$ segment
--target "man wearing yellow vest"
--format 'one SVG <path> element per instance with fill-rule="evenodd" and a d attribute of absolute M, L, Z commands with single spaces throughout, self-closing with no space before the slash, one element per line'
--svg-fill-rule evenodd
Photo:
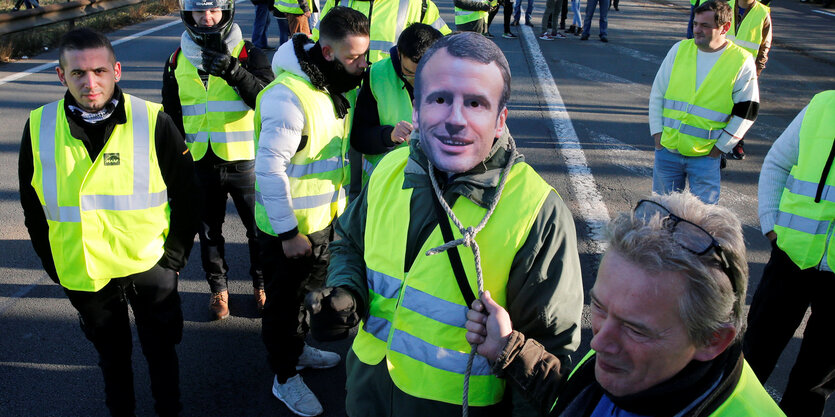
<path fill-rule="evenodd" d="M 728 33 L 727 38 L 753 55 L 758 79 L 766 64 L 772 41 L 772 27 L 769 7 L 762 4 L 757 0 L 737 0 L 734 4 L 734 24 L 732 30 Z M 744 142 L 742 138 L 728 155 L 729 158 L 740 160 L 745 158 L 744 147 Z"/>
<path fill-rule="evenodd" d="M 332 325 L 332 336 L 345 335 L 357 315 L 363 319 L 347 359 L 346 411 L 349 416 L 460 416 L 470 346 L 464 337 L 468 299 L 479 293 L 478 275 L 471 248 L 462 246 L 429 257 L 425 252 L 462 236 L 449 217 L 451 212 L 465 227 L 476 227 L 490 210 L 486 225 L 473 237 L 479 248 L 484 287 L 509 311 L 514 323 L 540 339 L 549 351 L 566 361 L 578 345 L 582 302 L 582 284 L 573 218 L 559 195 L 517 154 L 505 124 L 511 82 L 509 66 L 499 47 L 480 34 L 466 32 L 439 39 L 424 55 L 417 68 L 413 120 L 417 125 L 407 148 L 393 150 L 378 164 L 364 190 L 337 221 L 337 234 L 342 238 L 332 244 L 332 262 L 325 291 L 310 295 L 309 304 L 314 312 L 314 337 L 318 326 Z M 519 392 L 491 374 L 488 362 L 481 356 L 476 356 L 470 373 L 468 393 L 469 416 L 536 414 Z M 435 197 L 435 187 L 443 194 L 443 203 Z"/>
<path fill-rule="evenodd" d="M 488 32 L 488 21 L 489 13 L 493 8 L 497 7 L 497 0 L 454 0 L 455 25 L 457 31 L 466 31 L 478 33 L 486 35 Z"/>
<path fill-rule="evenodd" d="M 688 181 L 691 193 L 708 203 L 717 203 L 720 195 L 720 155 L 729 152 L 756 120 L 759 106 L 759 94 L 756 72 L 751 54 L 724 38 L 732 24 L 731 9 L 725 1 L 710 0 L 699 5 L 695 10 L 694 25 L 695 38 L 681 41 L 672 47 L 663 61 L 654 81 L 649 100 L 649 124 L 655 147 L 655 161 L 653 171 L 653 192 L 663 194 L 683 190 Z"/>
<path fill-rule="evenodd" d="M 333 7 L 338 6 L 349 7 L 366 15 L 370 21 L 370 42 L 368 58 L 369 65 L 389 56 L 391 48 L 395 46 L 402 31 L 413 23 L 420 22 L 431 26 L 447 35 L 452 32 L 441 17 L 440 13 L 435 3 L 431 0 L 326 0 L 322 8 L 321 16 L 325 17 Z M 318 39 L 318 28 L 313 29 L 313 38 Z"/>
<path fill-rule="evenodd" d="M 831 348 L 832 327 L 835 317 L 832 297 L 835 292 L 835 255 L 832 224 L 835 219 L 835 198 L 830 192 L 835 181 L 831 165 L 835 149 L 835 91 L 830 90 L 816 95 L 774 143 L 765 158 L 759 180 L 759 214 L 762 231 L 771 242 L 772 253 L 752 301 L 748 317 L 748 329 L 744 342 L 746 358 L 761 381 L 767 380 L 787 344 L 793 337 L 807 310 L 811 305 L 811 315 L 806 325 L 799 353 L 779 405 L 788 416 L 821 416 L 824 412 L 826 399 L 835 389 L 835 361 Z"/>
<path fill-rule="evenodd" d="M 161 93 L 163 106 L 185 137 L 193 158 L 202 193 L 201 227 L 199 233 L 202 264 L 210 289 L 209 312 L 214 320 L 229 317 L 227 275 L 229 270 L 225 255 L 225 240 L 222 234 L 227 198 L 231 196 L 246 231 L 250 258 L 250 270 L 256 308 L 261 311 L 266 300 L 254 218 L 255 196 L 254 160 L 255 156 L 253 111 L 257 95 L 274 77 L 268 60 L 264 53 L 243 38 L 239 26 L 233 22 L 235 6 L 232 0 L 181 0 L 181 17 L 186 28 L 181 37 L 180 46 L 166 62 Z"/>
<path fill-rule="evenodd" d="M 569 374 L 562 362 L 543 349 L 542 345 L 512 323 L 506 311 L 488 294 L 475 301 L 467 316 L 467 340 L 478 345 L 477 351 L 493 363 L 493 371 L 515 385 L 522 386 L 544 416 L 679 416 L 693 417 L 784 416 L 758 380 L 740 352 L 748 271 L 741 225 L 735 214 L 723 207 L 705 204 L 689 193 L 675 193 L 640 201 L 632 213 L 622 213 L 607 226 L 608 248 L 602 259 L 593 288 L 589 291 L 592 337 L 591 350 Z"/>
<path fill-rule="evenodd" d="M 309 18 L 313 12 L 319 11 L 311 9 L 311 4 L 315 9 L 316 5 L 315 1 L 308 2 L 307 0 L 275 0 L 275 6 L 278 11 L 283 13 L 286 17 L 289 28 L 289 33 L 292 34 L 298 33 L 311 34 L 309 22 Z"/>
<path fill-rule="evenodd" d="M 175 348 L 182 336 L 183 319 L 177 286 L 178 272 L 185 266 L 197 226 L 193 213 L 198 209 L 192 159 L 176 126 L 161 106 L 124 93 L 116 84 L 123 73 L 106 36 L 88 29 L 77 29 L 64 34 L 59 44 L 58 78 L 67 89 L 64 98 L 32 111 L 23 133 L 19 163 L 20 191 L 25 220 L 33 246 L 51 280 L 60 284 L 79 316 L 82 330 L 96 348 L 104 380 L 106 404 L 113 416 L 134 416 L 135 400 L 131 359 L 132 341 L 128 303 L 133 311 L 142 351 L 147 361 L 157 415 L 178 416 L 180 405 L 178 360 Z"/>
<path fill-rule="evenodd" d="M 256 221 L 259 229 L 267 299 L 262 322 L 262 335 L 267 351 L 270 368 L 275 374 L 272 392 L 296 414 L 306 416 L 322 414 L 323 409 L 297 371 L 305 367 L 326 368 L 337 365 L 341 359 L 338 354 L 319 350 L 305 344 L 308 325 L 303 300 L 308 290 L 318 288 L 324 284 L 329 258 L 328 246 L 334 235 L 332 221 L 343 212 L 347 202 L 346 191 L 349 184 L 350 166 L 347 160 L 350 102 L 343 94 L 357 87 L 367 66 L 366 58 L 369 43 L 368 20 L 363 14 L 349 8 L 337 7 L 321 20 L 321 38 L 316 44 L 303 34 L 298 34 L 278 49 L 273 61 L 277 78 L 258 95 L 255 120 L 258 146 L 256 160 Z"/>
<path fill-rule="evenodd" d="M 415 71 L 422 56 L 435 41 L 443 36 L 440 31 L 426 24 L 414 23 L 403 31 L 398 39 L 398 44 L 390 50 L 390 56 L 380 61 L 366 72 L 357 99 L 356 109 L 354 113 L 351 134 L 351 147 L 363 154 L 362 181 L 352 182 L 352 187 L 365 184 L 373 169 L 386 153 L 398 147 L 406 147 L 413 129 L 412 118 L 414 94 L 413 90 Z"/>

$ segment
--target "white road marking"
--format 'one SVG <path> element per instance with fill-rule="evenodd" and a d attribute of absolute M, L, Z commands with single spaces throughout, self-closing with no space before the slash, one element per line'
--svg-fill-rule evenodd
<path fill-rule="evenodd" d="M 81 365 L 59 364 L 25 362 L 0 362 L 0 367 L 19 368 L 46 371 L 60 371 L 64 372 L 73 371 L 95 370 L 99 367 L 95 365 Z"/>
<path fill-rule="evenodd" d="M 12 82 L 47 69 L 52 70 L 58 63 L 58 59 L 20 72 L 10 75 L 0 79 L 0 86 L 10 82 Z M 115 46 L 158 31 L 181 23 L 180 18 L 166 23 L 137 33 L 112 42 L 112 45 Z"/>
<path fill-rule="evenodd" d="M 821 10 L 813 10 L 813 12 L 822 14 L 835 17 L 835 13 L 830 12 Z"/>
<path fill-rule="evenodd" d="M 591 248 L 594 253 L 603 253 L 605 246 L 603 231 L 610 219 L 607 208 L 599 191 L 568 113 L 547 63 L 544 58 L 531 28 L 527 26 L 522 26 L 521 36 L 533 65 L 534 73 L 534 78 L 538 80 L 544 103 L 544 113 L 551 122 L 554 135 L 557 141 L 556 145 L 559 150 L 567 168 L 573 193 L 576 198 L 576 203 L 581 217 L 588 227 L 589 236 L 592 240 Z"/>

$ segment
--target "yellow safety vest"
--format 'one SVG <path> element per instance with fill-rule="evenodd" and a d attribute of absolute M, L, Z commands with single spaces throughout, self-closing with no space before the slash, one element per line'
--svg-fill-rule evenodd
<path fill-rule="evenodd" d="M 756 1 L 749 11 L 747 11 L 745 16 L 735 34 L 729 33 L 725 37 L 743 48 L 755 57 L 758 55 L 763 38 L 762 34 L 765 21 L 770 13 L 770 8 Z"/>
<path fill-rule="evenodd" d="M 276 79 L 261 91 L 257 98 L 255 125 L 256 147 L 261 129 L 261 112 L 270 110 L 261 108 L 263 94 L 279 84 L 286 86 L 298 97 L 303 109 L 308 130 L 307 140 L 304 147 L 292 157 L 286 171 L 289 178 L 291 203 L 297 220 L 299 232 L 306 235 L 324 229 L 339 215 L 344 211 L 347 202 L 346 189 L 350 180 L 350 167 L 347 159 L 348 141 L 346 137 L 350 115 L 338 120 L 331 97 L 326 93 L 313 87 L 308 81 L 295 74 L 286 71 L 277 75 Z M 258 182 L 256 180 L 256 203 L 255 212 L 256 222 L 260 230 L 271 235 L 277 235 L 269 221 Z"/>
<path fill-rule="evenodd" d="M 835 174 L 831 171 L 822 179 L 822 174 L 835 138 L 835 90 L 830 90 L 816 95 L 807 107 L 801 126 L 799 137 L 799 152 L 797 164 L 792 167 L 780 200 L 779 209 L 774 229 L 778 236 L 777 245 L 802 269 L 819 266 L 825 252 L 828 252 L 827 263 L 831 268 L 835 268 L 835 239 L 832 239 L 833 221 L 835 217 Z M 819 194 L 820 200 L 815 201 Z M 821 188 L 821 181 L 825 182 Z"/>
<path fill-rule="evenodd" d="M 370 41 L 368 63 L 374 63 L 388 56 L 390 50 L 396 43 L 402 31 L 411 24 L 417 22 L 429 25 L 439 30 L 445 35 L 452 32 L 441 17 L 437 7 L 431 0 L 378 0 L 373 2 L 373 9 L 369 10 L 372 2 L 365 0 L 328 0 L 322 9 L 321 15 L 322 19 L 335 5 L 348 7 L 361 12 L 370 19 Z M 318 40 L 318 27 L 312 30 L 313 40 Z M 426 1 L 427 8 L 422 16 L 423 1 Z"/>
<path fill-rule="evenodd" d="M 488 18 L 489 13 L 487 11 L 473 10 L 467 10 L 456 7 L 454 7 L 455 19 L 455 24 L 460 25 L 468 23 L 480 19 L 486 22 Z M 483 3 L 493 6 L 497 5 L 497 0 L 482 0 Z"/>
<path fill-rule="evenodd" d="M 761 384 L 747 362 L 743 358 L 743 368 L 738 382 L 733 391 L 723 403 L 711 413 L 709 417 L 736 417 L 741 416 L 776 417 L 785 415 Z M 595 355 L 595 351 L 591 349 L 571 372 L 565 384 L 570 384 L 571 379 L 576 371 L 591 358 Z M 559 397 L 555 403 L 559 402 Z M 566 401 L 574 400 L 570 398 Z"/>
<path fill-rule="evenodd" d="M 402 121 L 411 121 L 413 108 L 411 98 L 403 80 L 398 75 L 389 56 L 370 68 L 369 83 L 370 90 L 377 102 L 377 109 L 381 125 L 388 125 L 393 126 Z M 377 155 L 363 155 L 363 185 L 366 184 L 374 168 L 386 154 Z M 397 147 L 407 147 L 408 143 L 404 142 Z"/>
<path fill-rule="evenodd" d="M 196 69 L 181 52 L 178 57 L 175 73 L 182 110 L 186 144 L 195 160 L 200 160 L 205 155 L 210 144 L 214 153 L 225 161 L 251 160 L 255 157 L 253 111 L 241 98 L 235 90 L 222 78 L 210 75 L 207 87 L 203 83 Z M 232 56 L 238 56 L 245 45 L 242 40 L 232 52 Z"/>
<path fill-rule="evenodd" d="M 275 0 L 275 6 L 280 12 L 286 13 L 300 15 L 304 14 L 304 11 L 300 7 L 298 2 L 294 0 Z"/>
<path fill-rule="evenodd" d="M 105 286 L 110 280 L 149 270 L 163 256 L 165 239 L 168 233 L 170 212 L 166 186 L 161 174 L 155 147 L 155 125 L 161 105 L 123 94 L 127 122 L 116 126 L 95 161 L 91 160 L 83 142 L 71 136 L 62 98 L 30 112 L 30 131 L 34 164 L 32 184 L 42 205 L 49 229 L 49 242 L 56 269 L 61 285 L 70 290 L 94 292 Z"/>
<path fill-rule="evenodd" d="M 444 244 L 439 227 L 435 228 L 420 250 L 419 255 L 408 272 L 404 271 L 412 189 L 403 189 L 404 171 L 409 153 L 408 147 L 393 151 L 382 160 L 369 181 L 367 194 L 368 210 L 364 239 L 369 297 L 369 314 L 362 322 L 351 349 L 362 362 L 374 366 L 385 358 L 390 376 L 397 387 L 411 396 L 460 405 L 468 356 L 471 349 L 465 338 L 466 306 L 446 254 L 423 256 L 426 250 Z M 552 188 L 525 163 L 517 163 L 511 170 L 500 200 L 489 222 L 476 238 L 480 247 L 485 288 L 501 306 L 506 306 L 506 286 L 513 258 L 526 240 L 535 219 Z M 476 356 L 469 384 L 469 404 L 473 406 L 488 406 L 498 403 L 503 397 L 505 382 L 491 374 L 490 366 L 484 357 Z M 481 221 L 486 209 L 461 196 L 452 209 L 464 225 L 474 225 Z M 458 248 L 473 293 L 478 293 L 472 252 L 466 248 Z M 452 227 L 455 238 L 461 237 L 457 229 Z"/>
<path fill-rule="evenodd" d="M 744 63 L 751 55 L 747 51 L 729 41 L 723 52 L 698 89 L 695 88 L 698 50 L 693 39 L 680 42 L 663 102 L 663 129 L 661 145 L 670 149 L 677 149 L 683 156 L 701 156 L 709 154 L 712 148 L 730 119 L 733 106 L 732 92 L 737 74 Z"/>

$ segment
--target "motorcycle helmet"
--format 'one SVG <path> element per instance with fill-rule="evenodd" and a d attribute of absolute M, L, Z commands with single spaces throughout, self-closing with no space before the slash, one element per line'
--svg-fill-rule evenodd
<path fill-rule="evenodd" d="M 179 0 L 180 4 L 180 16 L 186 27 L 188 34 L 198 45 L 205 46 L 210 38 L 217 39 L 225 39 L 232 27 L 235 8 L 235 0 Z M 222 17 L 219 23 L 210 27 L 202 27 L 196 22 L 192 13 L 194 11 L 204 11 L 214 9 L 220 9 L 222 13 Z"/>

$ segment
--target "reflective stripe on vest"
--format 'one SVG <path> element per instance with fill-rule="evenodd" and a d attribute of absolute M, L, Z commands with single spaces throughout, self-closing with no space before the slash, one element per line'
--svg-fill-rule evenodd
<path fill-rule="evenodd" d="M 761 43 L 763 38 L 762 34 L 765 21 L 770 12 L 769 8 L 758 1 L 755 1 L 753 6 L 748 10 L 735 34 L 729 33 L 725 37 L 745 49 L 755 57 L 758 55 Z"/>
<path fill-rule="evenodd" d="M 280 11 L 284 13 L 288 13 L 293 14 L 300 15 L 304 14 L 304 12 L 297 1 L 287 0 L 275 0 L 275 7 Z"/>
<path fill-rule="evenodd" d="M 280 84 L 289 89 L 298 99 L 305 114 L 306 128 L 308 132 L 305 146 L 294 154 L 286 170 L 290 186 L 290 199 L 298 225 L 299 232 L 306 235 L 323 229 L 329 225 L 333 219 L 343 212 L 347 202 L 347 188 L 350 178 L 350 169 L 347 158 L 348 141 L 345 137 L 351 115 L 337 120 L 332 100 L 328 94 L 313 87 L 309 82 L 294 74 L 287 72 L 283 72 L 258 94 L 255 119 L 256 144 L 261 127 L 261 106 L 263 94 Z M 255 212 L 256 222 L 260 230 L 271 235 L 277 235 L 270 221 L 260 186 L 256 179 L 256 203 Z"/>
<path fill-rule="evenodd" d="M 825 178 L 821 178 L 835 138 L 835 89 L 817 94 L 809 104 L 804 115 L 799 134 L 799 149 L 797 163 L 792 168 L 783 190 L 774 229 L 778 237 L 777 244 L 792 260 L 801 269 L 816 267 L 821 264 L 824 254 L 830 267 L 835 265 L 835 243 L 832 238 L 833 220 L 835 220 L 835 194 L 832 189 L 835 184 L 835 174 L 830 169 Z M 823 181 L 819 201 L 815 201 L 821 181 Z"/>
<path fill-rule="evenodd" d="M 62 285 L 68 289 L 82 291 L 97 291 L 111 279 L 146 271 L 156 263 L 162 255 L 169 218 L 168 197 L 155 152 L 153 132 L 161 106 L 124 94 L 127 123 L 116 125 L 95 161 L 91 161 L 83 143 L 71 136 L 61 100 L 33 111 L 30 117 L 30 134 L 33 139 L 34 170 L 32 184 L 41 201 L 49 227 L 49 238 L 56 269 Z"/>
<path fill-rule="evenodd" d="M 178 93 L 182 109 L 185 140 L 195 160 L 201 160 L 210 146 L 215 154 L 220 158 L 227 161 L 250 160 L 254 158 L 254 113 L 228 83 L 220 77 L 209 76 L 208 84 L 204 85 L 197 70 L 185 56 L 180 52 L 175 70 L 178 86 Z M 232 56 L 238 56 L 246 44 L 242 41 L 231 52 Z"/>
<path fill-rule="evenodd" d="M 401 79 L 393 65 L 392 57 L 387 57 L 371 67 L 369 77 L 369 87 L 377 103 L 377 113 L 379 117 L 380 125 L 394 126 L 401 121 L 412 121 L 412 100 L 403 80 Z M 366 184 L 374 168 L 386 153 L 374 155 L 363 155 L 363 185 Z M 404 142 L 394 148 L 409 146 L 407 142 Z"/>
<path fill-rule="evenodd" d="M 337 1 L 327 1 L 322 10 L 320 21 L 337 3 L 341 6 L 348 7 L 361 12 L 370 19 L 370 41 L 368 59 L 369 64 L 377 62 L 389 56 L 390 49 L 396 45 L 397 40 L 404 29 L 413 23 L 419 22 L 431 25 L 446 35 L 452 32 L 441 18 L 436 5 L 431 0 L 427 0 L 427 9 L 421 21 L 422 0 L 390 0 L 374 2 L 373 8 L 369 17 L 370 2 L 366 0 L 339 0 Z M 317 40 L 319 36 L 318 27 L 313 29 L 313 39 Z"/>
<path fill-rule="evenodd" d="M 437 277 L 453 277 L 448 258 L 417 256 L 408 273 L 404 273 L 406 242 L 410 215 L 384 216 L 383 213 L 409 213 L 412 188 L 403 189 L 404 170 L 408 160 L 409 149 L 401 148 L 391 152 L 380 163 L 368 184 L 368 213 L 364 239 L 369 293 L 369 313 L 364 319 L 352 346 L 353 351 L 363 363 L 374 365 L 385 359 L 392 379 L 401 390 L 412 396 L 453 404 L 460 403 L 470 347 L 464 338 L 467 306 L 454 279 L 438 281 Z M 506 305 L 506 286 L 512 260 L 525 241 L 535 218 L 552 189 L 525 163 L 517 163 L 511 171 L 500 202 L 487 225 L 477 236 L 482 253 L 485 289 L 489 290 L 500 305 Z M 486 406 L 498 403 L 504 394 L 504 381 L 491 375 L 489 363 L 477 355 L 471 372 L 469 405 Z M 452 209 L 465 225 L 479 222 L 486 210 L 465 198 L 459 198 Z M 459 250 L 471 286 L 475 286 L 474 260 L 471 251 Z M 440 229 L 436 226 L 418 253 L 443 243 Z M 454 229 L 455 238 L 461 234 Z"/>
<path fill-rule="evenodd" d="M 684 156 L 702 156 L 708 154 L 730 119 L 734 103 L 732 96 L 734 83 L 739 70 L 750 56 L 746 51 L 729 41 L 724 50 L 697 90 L 696 86 L 697 60 L 698 49 L 692 39 L 679 43 L 669 82 L 664 98 L 662 114 L 663 121 L 662 146 L 676 150 Z"/>

